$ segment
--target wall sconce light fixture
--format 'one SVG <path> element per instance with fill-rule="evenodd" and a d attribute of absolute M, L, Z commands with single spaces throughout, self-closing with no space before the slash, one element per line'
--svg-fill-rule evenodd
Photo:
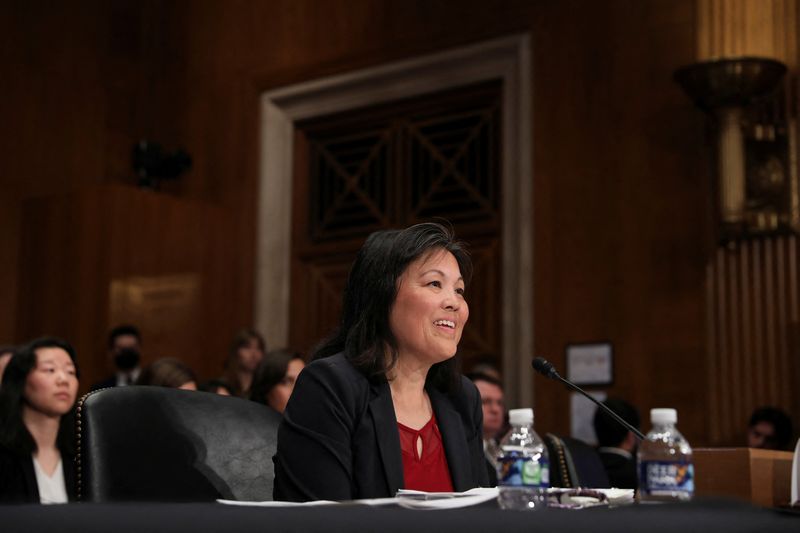
<path fill-rule="evenodd" d="M 753 235 L 796 229 L 797 221 L 792 220 L 792 205 L 797 202 L 797 188 L 789 168 L 787 115 L 782 80 L 787 70 L 785 64 L 773 59 L 754 57 L 740 57 L 700 62 L 680 68 L 674 73 L 674 78 L 697 105 L 716 119 L 718 139 L 717 165 L 721 240 L 727 241 Z"/>

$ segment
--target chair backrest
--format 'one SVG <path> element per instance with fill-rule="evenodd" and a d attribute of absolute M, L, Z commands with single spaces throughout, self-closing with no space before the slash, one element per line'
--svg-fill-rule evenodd
<path fill-rule="evenodd" d="M 212 501 L 218 498 L 261 501 L 272 499 L 274 472 L 272 457 L 275 453 L 280 415 L 266 406 L 245 400 L 206 393 L 159 387 L 130 386 L 104 389 L 89 393 L 79 400 L 77 415 L 77 479 L 79 500 L 94 502 L 125 501 Z"/>
<path fill-rule="evenodd" d="M 553 487 L 576 488 L 610 488 L 609 480 L 601 459 L 596 450 L 587 444 L 580 440 L 568 437 L 561 437 L 548 433 L 544 439 L 548 450 L 550 461 L 550 483 Z"/>

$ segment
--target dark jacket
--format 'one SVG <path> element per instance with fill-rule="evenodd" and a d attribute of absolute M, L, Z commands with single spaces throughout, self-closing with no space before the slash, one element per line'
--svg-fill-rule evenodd
<path fill-rule="evenodd" d="M 636 489 L 638 485 L 636 466 L 636 459 L 633 457 L 626 457 L 618 453 L 611 451 L 600 449 L 598 453 L 608 476 L 611 487 L 622 488 Z"/>
<path fill-rule="evenodd" d="M 106 378 L 100 381 L 93 384 L 90 389 L 90 392 L 103 389 L 117 386 L 117 378 L 115 374 L 111 376 Z"/>
<path fill-rule="evenodd" d="M 5 447 L 0 444 L 0 503 L 40 503 L 40 497 L 33 464 L 33 458 L 31 454 L 21 455 Z M 76 482 L 74 460 L 72 456 L 62 452 L 62 462 L 67 493 L 69 501 L 76 501 Z"/>
<path fill-rule="evenodd" d="M 311 362 L 301 373 L 286 409 L 278 434 L 278 448 L 274 459 L 276 473 L 274 495 L 276 500 L 300 501 L 315 500 L 345 500 L 394 496 L 398 489 L 404 488 L 402 458 L 397 423 L 388 382 L 371 383 L 341 354 Z M 440 431 L 454 490 L 461 491 L 488 484 L 486 466 L 482 446 L 482 410 L 480 397 L 475 385 L 462 377 L 460 390 L 455 395 L 448 395 L 432 388 L 427 389 Z"/>

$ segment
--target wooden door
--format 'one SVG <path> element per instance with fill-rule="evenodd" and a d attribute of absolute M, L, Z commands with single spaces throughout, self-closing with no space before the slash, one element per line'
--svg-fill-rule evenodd
<path fill-rule="evenodd" d="M 292 274 L 290 341 L 295 349 L 308 352 L 337 326 L 341 305 L 341 296 L 348 271 L 357 250 L 372 231 L 404 227 L 419 222 L 445 219 L 452 223 L 458 238 L 466 242 L 475 266 L 475 276 L 466 291 L 471 313 L 460 348 L 467 369 L 472 359 L 489 355 L 501 366 L 501 189 L 501 83 L 496 81 L 316 118 L 298 123 L 295 138 L 295 176 L 293 193 Z"/>

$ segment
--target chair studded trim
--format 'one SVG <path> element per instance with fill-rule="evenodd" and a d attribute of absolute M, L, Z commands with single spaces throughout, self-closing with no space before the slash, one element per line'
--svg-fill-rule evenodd
<path fill-rule="evenodd" d="M 549 433 L 545 436 L 551 443 L 556 453 L 556 459 L 558 462 L 558 469 L 562 484 L 563 482 L 565 488 L 572 489 L 572 484 L 569 478 L 569 470 L 567 470 L 567 461 L 566 454 L 564 451 L 564 444 L 560 439 Z"/>
<path fill-rule="evenodd" d="M 83 476 L 82 467 L 82 413 L 84 401 L 89 394 L 84 394 L 79 400 L 77 404 L 75 421 L 76 441 L 76 482 L 77 486 L 76 489 L 78 501 L 82 501 L 82 480 Z"/>
<path fill-rule="evenodd" d="M 83 478 L 84 478 L 82 466 L 83 463 L 82 458 L 82 439 L 83 435 L 82 428 L 83 428 L 82 415 L 83 407 L 85 402 L 88 397 L 98 391 L 92 391 L 85 394 L 79 399 L 76 408 L 75 424 L 76 436 L 76 456 L 75 460 L 76 464 L 76 490 L 78 502 L 83 500 Z"/>
<path fill-rule="evenodd" d="M 556 458 L 559 470 L 559 476 L 564 488 L 573 488 L 570 470 L 568 466 L 565 448 L 563 441 L 555 435 L 548 433 L 545 437 L 552 444 L 552 448 L 556 453 Z"/>

